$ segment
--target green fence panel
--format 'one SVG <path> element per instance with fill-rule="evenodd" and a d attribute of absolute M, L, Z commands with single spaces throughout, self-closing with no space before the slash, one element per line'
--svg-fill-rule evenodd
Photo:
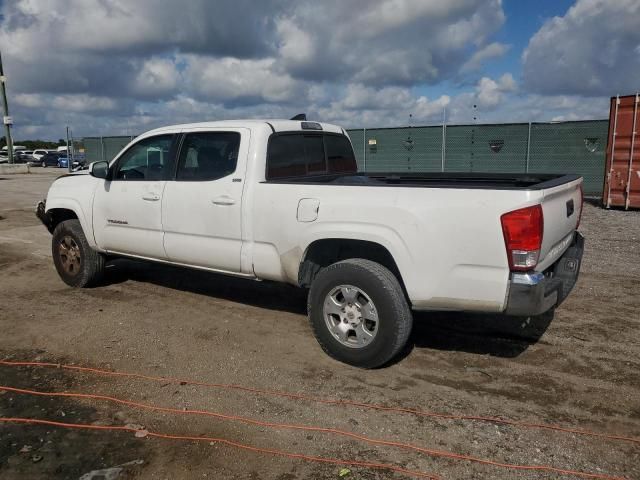
<path fill-rule="evenodd" d="M 89 163 L 102 160 L 101 155 L 101 145 L 99 137 L 85 137 L 83 140 L 85 151 L 85 157 L 87 162 Z"/>
<path fill-rule="evenodd" d="M 101 161 L 110 161 L 135 137 L 129 136 L 109 136 L 105 137 L 85 137 L 83 140 L 85 148 L 85 155 L 88 162 Z"/>
<path fill-rule="evenodd" d="M 446 131 L 445 171 L 456 172 L 523 172 L 525 168 L 527 153 L 528 124 L 507 124 L 505 125 L 483 125 L 447 126 Z"/>
<path fill-rule="evenodd" d="M 533 124 L 531 128 L 531 144 L 529 166 L 529 171 L 537 173 L 575 173 L 584 176 L 584 192 L 588 195 L 598 195 L 603 191 L 605 154 L 608 132 L 608 120 L 597 121 Z"/>
<path fill-rule="evenodd" d="M 104 151 L 104 159 L 107 161 L 111 161 L 131 140 L 135 137 L 127 136 L 120 136 L 118 137 L 103 137 Z"/>
<path fill-rule="evenodd" d="M 372 129 L 366 129 L 364 151 L 366 171 L 371 172 L 424 172 L 441 170 L 442 150 L 442 127 L 408 127 L 406 128 Z"/>

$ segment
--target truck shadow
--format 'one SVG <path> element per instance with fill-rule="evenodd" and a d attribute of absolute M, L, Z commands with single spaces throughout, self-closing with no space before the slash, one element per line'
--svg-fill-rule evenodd
<path fill-rule="evenodd" d="M 262 282 L 199 270 L 176 267 L 154 263 L 140 262 L 132 260 L 120 259 L 109 262 L 107 266 L 104 284 L 112 284 L 121 283 L 129 280 L 154 284 L 162 287 L 194 293 L 214 298 L 221 299 L 267 309 L 306 315 L 306 291 L 289 285 L 266 281 Z"/>
<path fill-rule="evenodd" d="M 552 310 L 544 314 L 533 317 L 513 317 L 495 314 L 477 314 L 462 312 L 414 312 L 414 326 L 406 355 L 413 348 L 425 348 L 452 351 L 459 351 L 476 354 L 512 358 L 521 354 L 530 346 L 538 342 L 550 325 L 554 317 L 554 311 Z"/>
<path fill-rule="evenodd" d="M 414 326 L 408 345 L 394 363 L 409 355 L 414 348 L 421 348 L 463 352 L 509 358 L 516 357 L 541 338 L 555 316 L 552 311 L 540 316 L 527 318 L 487 314 L 474 314 L 462 312 L 414 312 Z M 289 285 L 271 282 L 261 282 L 202 271 L 151 263 L 122 259 L 109 262 L 104 284 L 122 283 L 129 280 L 154 284 L 167 288 L 189 292 L 266 309 L 297 314 L 307 316 L 306 291 Z"/>

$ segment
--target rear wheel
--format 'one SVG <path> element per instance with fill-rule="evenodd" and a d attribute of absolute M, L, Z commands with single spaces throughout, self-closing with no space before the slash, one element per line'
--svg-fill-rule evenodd
<path fill-rule="evenodd" d="M 52 235 L 52 255 L 57 272 L 65 283 L 73 287 L 89 287 L 99 282 L 104 272 L 105 260 L 104 256 L 90 247 L 87 241 L 79 221 L 75 219 L 64 221 L 57 225 Z"/>
<path fill-rule="evenodd" d="M 47 165 L 45 161 L 42 161 L 41 164 L 42 167 L 45 168 L 47 167 Z"/>
<path fill-rule="evenodd" d="M 321 271 L 314 280 L 311 286 L 308 302 L 309 317 L 316 338 L 325 352 L 339 361 L 363 368 L 376 368 L 388 362 L 405 346 L 412 328 L 412 317 L 410 309 L 399 281 L 388 269 L 377 263 L 363 259 L 348 259 L 334 264 Z"/>

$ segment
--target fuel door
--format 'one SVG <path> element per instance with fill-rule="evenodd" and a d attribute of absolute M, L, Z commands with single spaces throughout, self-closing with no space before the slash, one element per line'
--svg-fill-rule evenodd
<path fill-rule="evenodd" d="M 318 199 L 308 198 L 304 198 L 299 200 L 297 212 L 297 218 L 298 222 L 306 222 L 304 223 L 312 222 L 316 220 L 318 216 L 319 207 L 320 203 Z"/>

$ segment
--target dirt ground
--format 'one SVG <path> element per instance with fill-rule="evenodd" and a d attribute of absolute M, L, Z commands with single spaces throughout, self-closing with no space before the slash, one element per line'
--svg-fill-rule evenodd
<path fill-rule="evenodd" d="M 291 287 L 126 261 L 110 264 L 106 285 L 79 291 L 67 287 L 57 276 L 50 257 L 50 235 L 31 212 L 58 172 L 49 169 L 0 179 L 0 359 L 47 361 L 275 390 L 455 414 L 491 416 L 536 423 L 551 423 L 640 439 L 640 212 L 607 211 L 587 204 L 581 228 L 586 238 L 586 252 L 579 282 L 571 297 L 553 314 L 530 320 L 463 314 L 418 314 L 410 346 L 400 360 L 387 368 L 367 372 L 335 362 L 321 352 L 306 321 L 305 293 Z M 415 415 L 296 400 L 235 390 L 80 373 L 61 369 L 0 366 L 0 385 L 41 391 L 101 394 L 163 407 L 206 410 L 271 422 L 310 425 L 346 430 L 366 436 L 514 464 L 540 465 L 640 479 L 640 444 L 475 421 L 425 418 Z M 117 467 L 118 478 L 165 479 L 203 478 L 268 480 L 338 479 L 341 467 L 246 451 L 215 443 L 135 437 L 132 432 L 66 430 L 58 427 L 0 424 L 0 479 L 77 479 L 91 471 Z M 219 437 L 254 446 L 325 457 L 392 464 L 449 479 L 579 478 L 554 472 L 517 470 L 433 456 L 390 446 L 375 445 L 335 434 L 256 426 L 216 418 L 143 410 L 101 400 L 42 397 L 0 390 L 0 417 L 23 417 L 99 425 L 137 424 L 151 431 L 183 435 Z M 410 478 L 403 474 L 351 466 L 348 479 Z M 82 479 L 110 478 L 103 472 Z"/>

